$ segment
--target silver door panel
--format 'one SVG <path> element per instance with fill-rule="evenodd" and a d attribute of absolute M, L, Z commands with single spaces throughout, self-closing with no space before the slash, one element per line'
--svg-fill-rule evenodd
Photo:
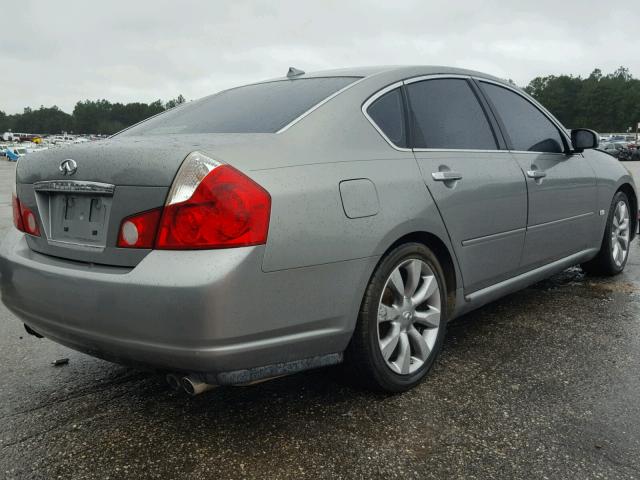
<path fill-rule="evenodd" d="M 524 239 L 526 223 L 526 188 L 523 173 L 507 151 L 454 151 L 416 150 L 415 154 L 424 180 L 443 218 L 461 266 L 466 291 L 471 291 L 511 276 L 518 267 Z"/>

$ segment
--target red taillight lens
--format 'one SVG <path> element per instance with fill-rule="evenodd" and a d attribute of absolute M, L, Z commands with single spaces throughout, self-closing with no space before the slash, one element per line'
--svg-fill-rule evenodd
<path fill-rule="evenodd" d="M 20 202 L 14 192 L 12 196 L 12 200 L 13 222 L 15 227 L 20 231 L 24 232 L 24 226 L 20 210 Z"/>
<path fill-rule="evenodd" d="M 35 236 L 40 236 L 40 232 L 35 215 L 30 209 L 22 205 L 21 206 L 21 210 L 24 228 L 24 231 L 29 234 Z"/>
<path fill-rule="evenodd" d="M 164 208 L 147 211 L 126 218 L 122 221 L 118 237 L 118 247 L 125 248 L 190 249 L 224 248 L 266 244 L 270 216 L 271 200 L 269 193 L 247 176 L 230 166 L 213 159 L 199 152 L 192 152 L 185 159 L 176 176 Z"/>
<path fill-rule="evenodd" d="M 118 247 L 125 248 L 153 248 L 159 221 L 162 209 L 158 208 L 137 214 L 126 218 L 122 221 L 118 237 Z"/>
<path fill-rule="evenodd" d="M 22 204 L 15 194 L 12 197 L 13 222 L 16 228 L 21 231 L 34 236 L 40 236 L 40 230 L 34 212 L 30 209 Z"/>
<path fill-rule="evenodd" d="M 210 164 L 208 173 L 199 183 L 189 198 L 172 204 L 170 200 L 164 208 L 155 247 L 159 249 L 196 249 L 236 247 L 262 244 L 266 242 L 270 215 L 271 199 L 267 191 L 245 175 L 228 165 L 218 165 Z M 180 199 L 184 192 L 174 186 L 175 195 Z"/>

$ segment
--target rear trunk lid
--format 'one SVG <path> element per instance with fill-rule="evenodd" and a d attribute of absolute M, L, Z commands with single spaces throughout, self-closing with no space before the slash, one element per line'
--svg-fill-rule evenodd
<path fill-rule="evenodd" d="M 234 151 L 241 146 L 256 148 L 256 143 L 268 142 L 273 134 L 209 134 L 205 135 L 190 135 L 121 137 L 69 147 L 55 148 L 27 156 L 18 163 L 16 177 L 18 198 L 38 215 L 41 237 L 27 236 L 27 241 L 31 249 L 40 253 L 81 262 L 129 267 L 137 265 L 151 250 L 118 248 L 117 241 L 120 226 L 124 218 L 137 213 L 163 206 L 174 177 L 184 158 L 193 151 L 201 151 L 215 157 L 218 152 Z M 237 168 L 243 169 L 242 160 L 230 162 Z"/>

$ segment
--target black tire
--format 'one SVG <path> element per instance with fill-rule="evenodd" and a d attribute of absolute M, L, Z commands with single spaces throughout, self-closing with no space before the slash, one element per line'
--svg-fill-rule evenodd
<path fill-rule="evenodd" d="M 382 258 L 368 284 L 361 306 L 354 334 L 345 354 L 345 363 L 352 376 L 365 387 L 372 390 L 394 393 L 405 391 L 417 385 L 426 375 L 431 368 L 442 347 L 448 315 L 447 308 L 447 294 L 445 278 L 441 266 L 433 252 L 423 244 L 415 243 L 408 243 L 399 246 Z M 435 342 L 428 357 L 420 368 L 412 373 L 402 375 L 394 372 L 386 363 L 382 355 L 378 341 L 378 307 L 387 280 L 393 271 L 404 262 L 411 259 L 418 259 L 426 263 L 436 278 L 440 294 L 440 322 Z"/>
<path fill-rule="evenodd" d="M 631 215 L 635 212 L 631 212 L 629 199 L 624 192 L 618 191 L 614 196 L 609 209 L 605 230 L 600 249 L 597 255 L 591 260 L 582 264 L 581 267 L 587 274 L 598 276 L 613 276 L 619 274 L 624 270 L 628 257 L 628 246 L 626 256 L 620 266 L 615 262 L 612 253 L 612 234 L 614 213 L 617 204 L 621 201 L 625 202 L 627 209 L 630 213 L 629 219 L 631 224 Z"/>

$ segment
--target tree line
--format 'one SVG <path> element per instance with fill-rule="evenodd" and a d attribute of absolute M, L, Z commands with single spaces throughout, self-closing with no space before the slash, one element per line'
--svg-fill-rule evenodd
<path fill-rule="evenodd" d="M 165 103 L 160 100 L 149 103 L 134 102 L 125 104 L 121 103 L 112 103 L 104 99 L 96 101 L 88 100 L 77 102 L 71 115 L 56 106 L 48 107 L 41 106 L 39 109 L 25 108 L 23 113 L 8 115 L 0 110 L 0 134 L 7 131 L 28 133 L 53 134 L 65 132 L 80 134 L 112 134 L 149 117 L 185 102 L 185 98 L 181 95 Z"/>
<path fill-rule="evenodd" d="M 621 67 L 612 73 L 604 75 L 600 69 L 596 69 L 586 78 L 570 75 L 535 77 L 524 89 L 546 107 L 568 128 L 585 127 L 601 132 L 618 132 L 635 131 L 635 127 L 640 120 L 640 80 L 633 77 L 627 68 Z M 8 131 L 34 133 L 59 133 L 64 131 L 82 134 L 111 134 L 185 101 L 184 96 L 180 96 L 165 103 L 159 100 L 148 104 L 137 102 L 125 104 L 103 100 L 78 102 L 70 115 L 55 107 L 26 108 L 22 114 L 7 115 L 0 110 L 0 132 Z"/>
<path fill-rule="evenodd" d="M 532 80 L 524 89 L 549 110 L 568 128 L 590 128 L 603 133 L 635 131 L 636 126 L 640 120 L 640 80 L 633 77 L 627 68 L 621 67 L 612 73 L 604 75 L 600 69 L 596 69 L 586 78 L 569 75 L 538 77 Z"/>

